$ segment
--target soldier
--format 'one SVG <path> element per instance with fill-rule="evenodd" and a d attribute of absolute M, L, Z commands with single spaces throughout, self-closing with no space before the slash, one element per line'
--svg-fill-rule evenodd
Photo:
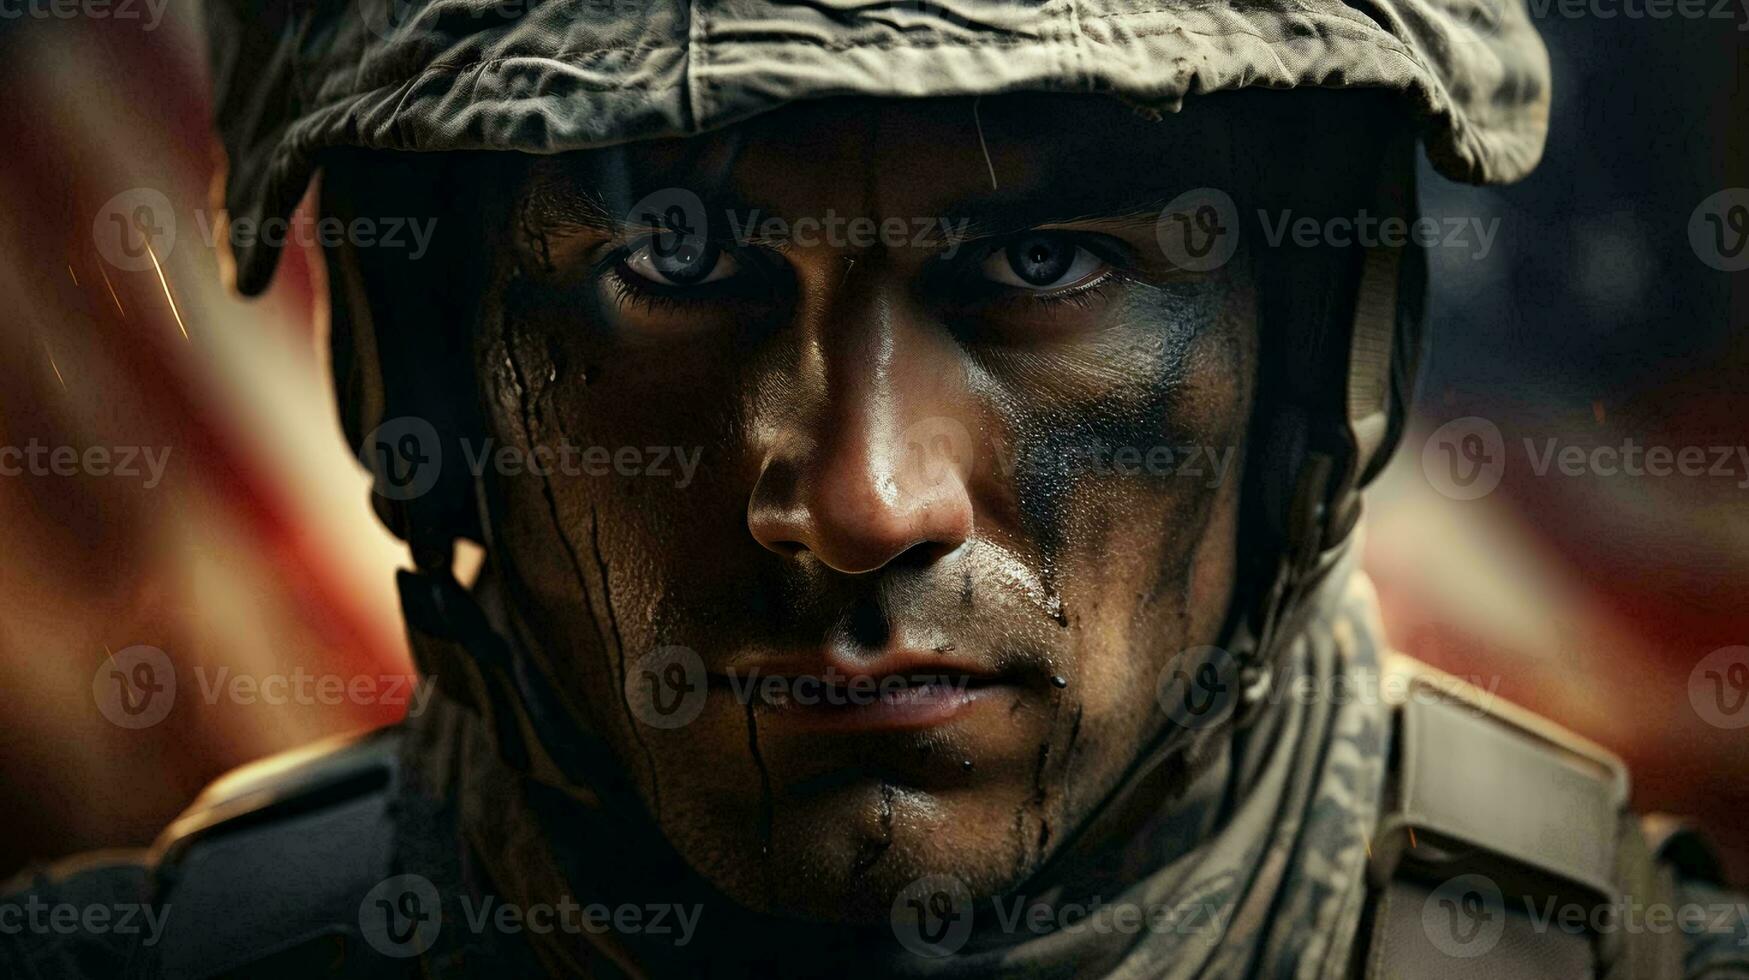
<path fill-rule="evenodd" d="M 230 157 L 225 200 L 233 217 L 283 217 L 319 168 L 324 216 L 439 219 L 430 250 L 418 256 L 354 239 L 326 248 L 337 397 L 346 431 L 377 475 L 375 506 L 417 563 L 399 582 L 418 669 L 439 688 L 428 709 L 391 730 L 242 770 L 213 786 L 149 853 L 30 876 L 5 909 L 136 902 L 162 915 L 162 933 L 23 928 L 0 949 L 7 976 L 852 975 L 1070 977 L 1721 977 L 1749 972 L 1749 928 L 1694 836 L 1631 815 L 1619 760 L 1546 722 L 1385 651 L 1369 586 L 1353 564 L 1363 491 L 1399 442 L 1416 362 L 1424 272 L 1412 181 L 1418 143 L 1453 178 L 1510 182 L 1539 159 L 1550 92 L 1546 56 L 1521 7 L 1474 11 L 1422 3 L 917 5 L 384 3 L 268 11 L 220 2 L 210 12 L 219 129 Z M 275 255 L 264 245 L 234 256 L 238 288 L 264 289 Z M 453 572 L 458 541 L 482 547 L 484 567 L 465 587 Z"/>

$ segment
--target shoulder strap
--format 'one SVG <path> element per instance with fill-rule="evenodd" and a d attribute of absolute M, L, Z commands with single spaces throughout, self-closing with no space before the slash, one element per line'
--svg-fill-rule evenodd
<path fill-rule="evenodd" d="M 148 951 L 137 975 L 196 978 L 273 975 L 389 976 L 385 961 L 360 942 L 360 907 L 367 894 L 391 873 L 394 851 L 392 801 L 398 777 L 396 730 L 388 729 L 365 736 L 327 742 L 251 764 L 216 781 L 183 816 L 169 826 L 154 847 L 156 900 L 170 910 L 162 941 Z"/>
<path fill-rule="evenodd" d="M 1660 874 L 1636 822 L 1627 811 L 1628 783 L 1624 764 L 1608 751 L 1536 715 L 1411 659 L 1391 656 L 1381 683 L 1393 707 L 1392 764 L 1381 821 L 1369 850 L 1370 938 L 1362 964 L 1363 977 L 1396 980 L 1482 976 L 1495 980 L 1566 978 L 1654 980 L 1680 976 L 1681 948 L 1660 937 L 1611 926 L 1622 907 L 1670 899 L 1668 874 Z"/>

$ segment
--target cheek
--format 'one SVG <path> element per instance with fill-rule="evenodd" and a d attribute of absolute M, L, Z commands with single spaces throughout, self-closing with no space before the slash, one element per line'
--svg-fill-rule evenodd
<path fill-rule="evenodd" d="M 519 323 L 488 338 L 476 356 L 485 377 L 491 443 L 470 464 L 484 463 L 498 504 L 494 523 L 497 551 L 533 654 L 597 723 L 615 708 L 624 671 L 664 641 L 655 628 L 665 597 L 687 590 L 686 582 L 720 565 L 723 530 L 745 525 L 744 504 L 724 495 L 727 447 L 712 414 L 669 411 L 708 380 L 686 365 L 662 373 L 625 358 L 604 369 L 580 331 L 562 324 Z"/>
<path fill-rule="evenodd" d="M 1162 716 L 1154 707 L 1159 677 L 1184 649 L 1215 643 L 1220 634 L 1233 588 L 1239 495 L 1236 488 L 1217 490 L 1193 524 L 1181 525 L 1174 519 L 1129 522 L 1102 539 L 1103 551 L 1077 555 L 1072 563 L 1074 589 L 1065 588 L 1065 602 L 1080 611 L 1077 670 L 1082 676 L 1082 694 L 1088 737 L 1127 746 L 1150 735 Z"/>
<path fill-rule="evenodd" d="M 1248 300 L 1231 299 L 1177 359 L 1157 361 L 1116 397 L 1053 412 L 1055 425 L 1041 420 L 1024 453 L 1067 463 L 1021 469 L 1015 488 L 1023 520 L 1044 554 L 1077 637 L 1076 665 L 1088 738 L 1127 744 L 1147 733 L 1160 715 L 1151 709 L 1158 675 L 1182 649 L 1216 642 L 1232 595 L 1245 434 L 1249 418 L 1255 317 Z"/>

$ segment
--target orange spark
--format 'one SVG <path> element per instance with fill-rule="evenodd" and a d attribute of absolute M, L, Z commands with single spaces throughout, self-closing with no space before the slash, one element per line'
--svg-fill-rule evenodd
<path fill-rule="evenodd" d="M 171 293 L 169 285 L 153 249 L 148 239 L 145 244 L 155 270 L 159 279 L 170 308 L 186 341 L 190 338 Z"/>
<path fill-rule="evenodd" d="M 57 379 L 65 392 L 67 387 L 63 377 L 53 357 L 52 353 L 45 344 L 45 353 Z"/>
<path fill-rule="evenodd" d="M 100 274 L 112 299 L 123 319 L 126 319 L 125 309 L 123 308 L 106 272 L 100 263 L 99 268 Z"/>

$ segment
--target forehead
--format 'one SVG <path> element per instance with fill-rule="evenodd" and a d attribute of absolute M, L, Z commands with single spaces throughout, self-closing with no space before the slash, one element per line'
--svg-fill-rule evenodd
<path fill-rule="evenodd" d="M 878 100 L 842 99 L 796 104 L 727 129 L 687 139 L 653 141 L 538 160 L 532 184 L 542 195 L 584 190 L 612 210 L 661 189 L 679 187 L 775 212 L 857 214 L 918 217 L 955 214 L 986 207 L 1030 209 L 1043 218 L 1110 213 L 1194 187 L 1229 184 L 1237 179 L 1243 154 L 1235 152 L 1255 114 L 1232 104 L 1152 118 L 1108 96 L 1017 95 L 978 99 Z"/>

